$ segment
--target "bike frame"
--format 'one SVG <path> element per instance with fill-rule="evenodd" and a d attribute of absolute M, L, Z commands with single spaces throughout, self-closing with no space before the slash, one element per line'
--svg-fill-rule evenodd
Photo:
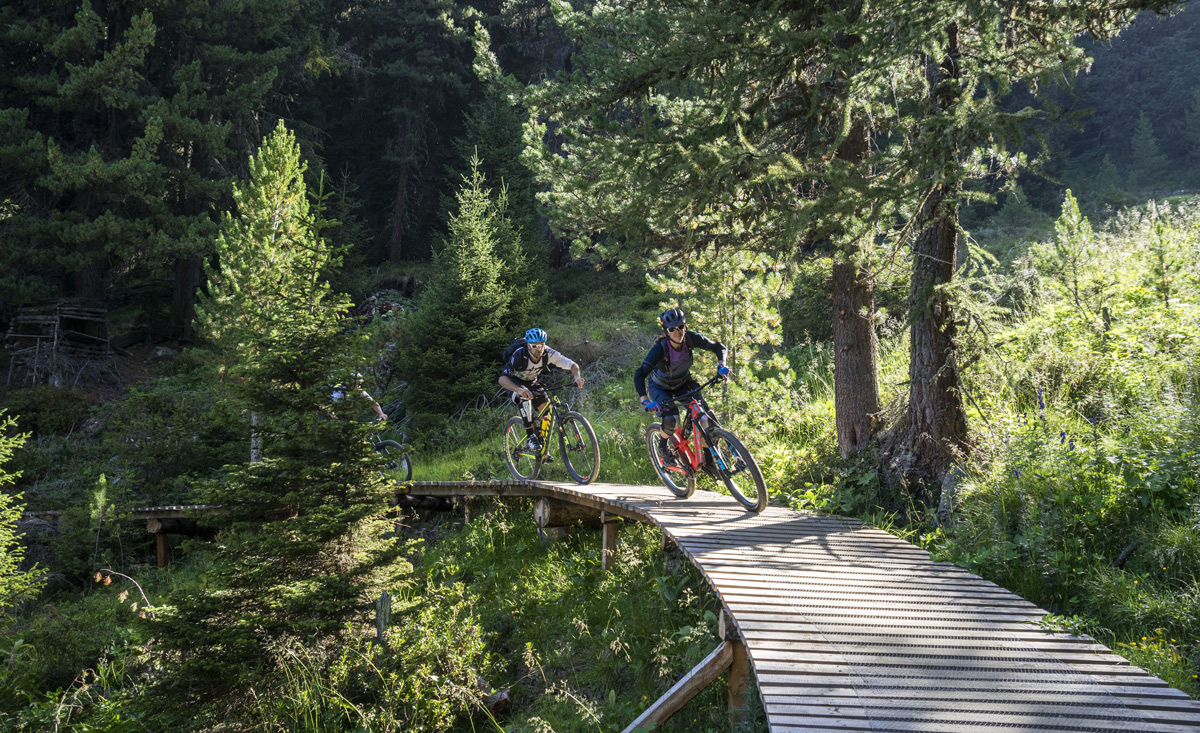
<path fill-rule="evenodd" d="M 703 462 L 703 449 L 709 445 L 708 427 L 705 422 L 711 423 L 715 419 L 705 408 L 699 397 L 699 393 L 716 382 L 719 377 L 714 377 L 680 397 L 687 400 L 685 414 L 675 431 L 676 449 L 679 454 L 687 459 L 686 465 L 678 466 L 663 466 L 664 469 L 689 475 L 695 474 Z M 683 439 L 683 431 L 688 427 L 692 428 L 689 439 Z M 676 398 L 676 402 L 683 401 Z"/>
<path fill-rule="evenodd" d="M 570 410 L 570 405 L 563 403 L 558 394 L 565 386 L 558 387 L 543 387 L 549 400 L 533 415 L 533 423 L 538 431 L 541 447 L 539 452 L 532 456 L 541 462 L 550 451 L 550 434 L 555 431 L 565 439 L 565 433 L 562 426 L 561 415 Z M 551 413 L 545 434 L 541 434 L 540 429 L 541 422 L 547 411 Z M 518 449 L 517 453 L 521 455 L 532 455 L 527 452 Z"/>

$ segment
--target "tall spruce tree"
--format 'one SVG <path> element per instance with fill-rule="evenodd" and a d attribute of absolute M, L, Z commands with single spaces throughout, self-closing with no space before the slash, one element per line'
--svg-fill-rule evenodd
<path fill-rule="evenodd" d="M 201 489 L 201 500 L 226 508 L 221 539 L 210 547 L 214 563 L 203 590 L 187 589 L 172 598 L 155 623 L 163 651 L 176 668 L 167 685 L 184 690 L 194 702 L 233 690 L 247 675 L 272 666 L 279 642 L 286 637 L 314 644 L 344 631 L 346 622 L 360 616 L 381 588 L 395 579 L 394 553 L 385 535 L 387 501 L 394 489 L 383 481 L 368 438 L 371 427 L 358 421 L 352 400 L 330 407 L 330 387 L 354 382 L 346 337 L 340 332 L 348 301 L 330 292 L 325 276 L 338 264 L 316 227 L 309 208 L 296 138 L 281 123 L 250 161 L 250 181 L 233 189 L 236 213 L 224 215 L 216 245 L 218 264 L 209 269 L 209 294 L 201 303 L 199 324 L 212 346 L 230 396 L 261 417 L 257 430 L 263 441 L 263 460 L 229 467 L 225 475 Z M 321 412 L 336 411 L 336 419 L 322 419 Z"/>
<path fill-rule="evenodd" d="M 505 262 L 522 249 L 518 233 L 506 222 L 507 204 L 503 191 L 496 194 L 486 187 L 480 161 L 476 158 L 458 193 L 456 210 L 449 219 L 449 232 L 441 248 L 434 254 L 435 276 L 418 301 L 418 309 L 406 327 L 404 369 L 409 381 L 409 409 L 423 415 L 445 414 L 461 408 L 482 395 L 495 392 L 502 351 L 521 324 L 508 309 L 513 297 L 505 277 Z"/>
<path fill-rule="evenodd" d="M 456 149 L 461 159 L 460 170 L 469 171 L 475 160 L 479 161 L 481 175 L 505 192 L 507 221 L 518 233 L 521 248 L 507 248 L 502 254 L 505 258 L 505 278 L 514 296 L 510 308 L 517 322 L 521 322 L 530 311 L 548 274 L 548 243 L 536 207 L 534 174 L 522 159 L 523 148 L 522 127 L 526 115 L 494 85 L 489 85 L 484 94 L 466 116 L 463 137 L 456 142 Z"/>
<path fill-rule="evenodd" d="M 1129 189 L 1140 190 L 1161 186 L 1171 164 L 1161 152 L 1149 117 L 1143 111 L 1139 116 L 1133 130 L 1129 145 L 1130 170 L 1128 180 Z"/>

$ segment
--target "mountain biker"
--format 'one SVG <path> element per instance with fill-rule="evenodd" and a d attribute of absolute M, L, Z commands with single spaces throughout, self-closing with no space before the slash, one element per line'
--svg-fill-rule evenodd
<path fill-rule="evenodd" d="M 349 387 L 343 384 L 336 384 L 331 388 L 330 399 L 334 406 L 356 393 L 365 399 L 371 406 L 380 422 L 386 422 L 387 416 L 379 404 L 373 397 L 362 385 L 363 374 L 355 372 L 351 375 L 353 384 Z M 326 416 L 333 417 L 331 410 Z"/>
<path fill-rule="evenodd" d="M 718 359 L 717 374 L 727 379 L 731 372 L 725 363 L 728 351 L 725 345 L 687 330 L 686 315 L 680 307 L 666 309 L 658 320 L 663 330 L 634 375 L 634 385 L 643 407 L 648 411 L 661 412 L 660 453 L 665 465 L 675 465 L 675 431 L 679 424 L 679 409 L 675 404 L 676 397 L 696 389 L 700 386 L 690 373 L 693 360 L 693 349 L 699 348 L 712 352 Z"/>
<path fill-rule="evenodd" d="M 527 446 L 534 451 L 541 448 L 534 430 L 533 417 L 548 401 L 545 389 L 539 382 L 542 373 L 552 366 L 564 370 L 569 370 L 577 387 L 582 387 L 585 381 L 577 364 L 557 351 L 547 346 L 547 334 L 542 328 L 531 328 L 524 334 L 524 343 L 515 349 L 502 370 L 498 384 L 513 393 L 512 402 L 520 404 L 520 413 L 527 435 Z"/>

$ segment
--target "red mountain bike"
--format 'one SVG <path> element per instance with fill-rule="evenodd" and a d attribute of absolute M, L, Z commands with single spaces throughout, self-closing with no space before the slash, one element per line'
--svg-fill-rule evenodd
<path fill-rule="evenodd" d="M 664 465 L 659 442 L 661 423 L 652 423 L 645 432 L 646 444 L 652 465 L 668 489 L 681 498 L 690 497 L 694 492 L 698 475 L 703 473 L 724 484 L 734 498 L 750 511 L 760 512 L 767 506 L 768 494 L 761 472 L 755 460 L 739 438 L 719 425 L 718 421 L 699 399 L 700 392 L 717 381 L 717 375 L 701 385 L 677 397 L 674 401 L 687 403 L 675 435 L 677 465 Z"/>

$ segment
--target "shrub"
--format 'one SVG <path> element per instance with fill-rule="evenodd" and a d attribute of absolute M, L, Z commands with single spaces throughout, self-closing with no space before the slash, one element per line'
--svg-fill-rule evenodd
<path fill-rule="evenodd" d="M 37 435 L 67 435 L 87 416 L 89 408 L 98 403 L 95 398 L 77 389 L 60 388 L 47 385 L 39 385 L 31 387 L 8 390 L 5 396 L 6 408 L 13 414 L 18 415 L 19 430 Z"/>

